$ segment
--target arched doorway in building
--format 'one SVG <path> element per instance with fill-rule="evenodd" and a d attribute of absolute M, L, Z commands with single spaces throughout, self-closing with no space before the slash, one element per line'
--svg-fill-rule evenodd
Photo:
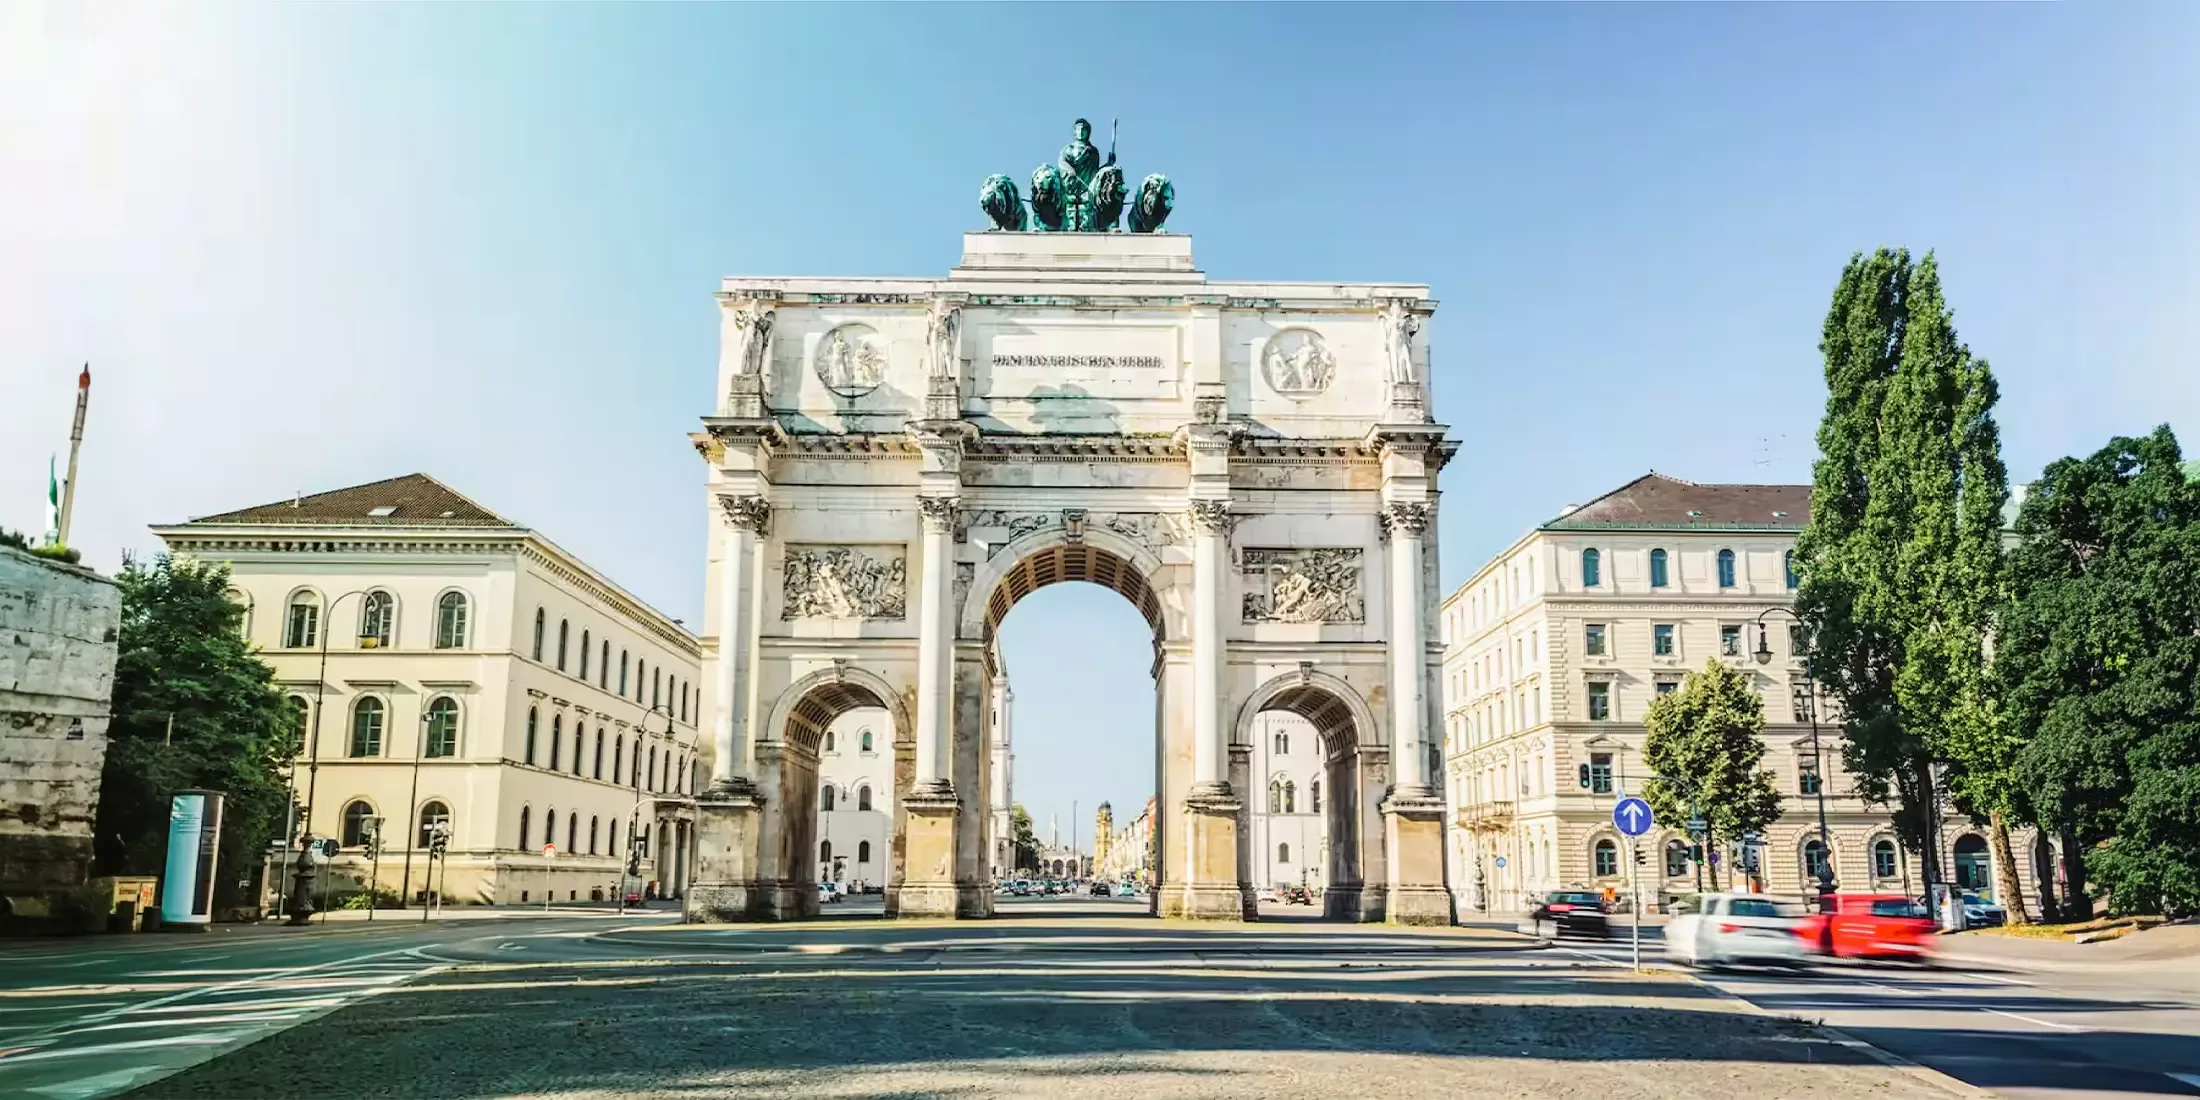
<path fill-rule="evenodd" d="M 1990 891 L 1991 869 L 1987 840 L 1974 832 L 1958 837 L 1954 845 L 1955 884 L 1959 889 L 1977 891 Z"/>

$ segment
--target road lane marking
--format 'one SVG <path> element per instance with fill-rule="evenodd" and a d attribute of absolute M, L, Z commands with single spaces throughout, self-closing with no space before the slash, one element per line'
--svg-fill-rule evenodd
<path fill-rule="evenodd" d="M 1887 990 L 1909 996 L 1917 996 L 1922 995 L 1922 991 L 1914 990 L 1888 985 L 1859 978 L 1857 983 Z"/>
<path fill-rule="evenodd" d="M 1984 1008 L 1983 1011 L 2037 1025 L 2061 1030 L 2076 1031 L 2089 1030 L 2083 1026 L 2066 1024 L 1992 1008 Z"/>
<path fill-rule="evenodd" d="M 127 1051 L 182 1046 L 200 1046 L 221 1044 L 233 1041 L 237 1036 L 225 1034 L 193 1034 L 88 1046 L 75 1046 L 13 1054 L 8 1059 L 8 1065 L 13 1065 L 62 1058 L 109 1054 Z"/>
<path fill-rule="evenodd" d="M 2036 983 L 1986 974 L 1972 974 L 1968 976 L 1981 980 L 2010 985 L 2031 987 Z"/>

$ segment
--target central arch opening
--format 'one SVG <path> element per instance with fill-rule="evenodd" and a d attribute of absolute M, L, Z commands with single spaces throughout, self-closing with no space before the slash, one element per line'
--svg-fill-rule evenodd
<path fill-rule="evenodd" d="M 1008 917 L 1143 914 L 1153 911 L 1152 890 L 1160 876 L 1154 838 L 1158 822 L 1164 622 L 1161 598 L 1135 563 L 1102 547 L 1072 543 L 1035 550 L 1018 560 L 987 595 L 983 635 L 989 659 L 986 795 L 989 867 L 993 873 L 996 913 Z"/>

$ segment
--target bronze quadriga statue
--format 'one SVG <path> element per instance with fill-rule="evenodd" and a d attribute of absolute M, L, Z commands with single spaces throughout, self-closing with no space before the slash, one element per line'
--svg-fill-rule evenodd
<path fill-rule="evenodd" d="M 1130 201 L 1122 170 L 1116 163 L 1113 141 L 1104 161 L 1090 140 L 1091 126 L 1084 118 L 1074 122 L 1072 141 L 1063 147 L 1054 165 L 1043 165 L 1034 171 L 1028 208 L 1010 175 L 996 174 L 988 177 L 981 188 L 981 207 L 996 228 L 1015 231 L 1074 232 L 1115 232 L 1129 204 L 1128 230 L 1135 233 L 1160 232 L 1174 204 L 1173 186 L 1165 175 L 1147 175 L 1134 202 Z"/>

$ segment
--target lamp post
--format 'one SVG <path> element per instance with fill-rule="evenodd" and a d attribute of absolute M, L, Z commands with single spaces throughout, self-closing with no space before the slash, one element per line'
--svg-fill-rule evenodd
<path fill-rule="evenodd" d="M 308 794 L 299 827 L 298 847 L 302 848 L 313 839 L 311 817 L 317 789 L 319 730 L 324 707 L 327 677 L 326 670 L 335 608 L 344 598 L 366 595 L 366 589 L 347 592 L 334 598 L 322 609 L 328 621 L 319 622 L 319 666 L 308 750 Z M 312 861 L 301 859 L 294 881 L 290 916 L 286 923 L 293 926 L 304 926 L 316 912 L 312 897 L 313 867 Z M 362 633 L 359 638 L 380 637 Z M 365 631 L 367 625 L 362 619 L 361 630 Z"/>
<path fill-rule="evenodd" d="M 1836 888 L 1824 791 L 1826 777 L 1817 718 L 1818 682 L 1806 659 L 1804 683 L 1792 689 L 1791 696 L 1795 708 L 1806 716 L 1810 727 L 1819 835 L 1822 857 L 1819 869 L 1819 891 L 1821 895 L 1832 895 Z M 1760 666 L 1769 664 L 1772 654 L 1769 644 L 1766 617 L 1778 611 L 1800 622 L 1790 609 L 1772 606 L 1757 617 L 1757 644 L 1752 656 Z"/>

